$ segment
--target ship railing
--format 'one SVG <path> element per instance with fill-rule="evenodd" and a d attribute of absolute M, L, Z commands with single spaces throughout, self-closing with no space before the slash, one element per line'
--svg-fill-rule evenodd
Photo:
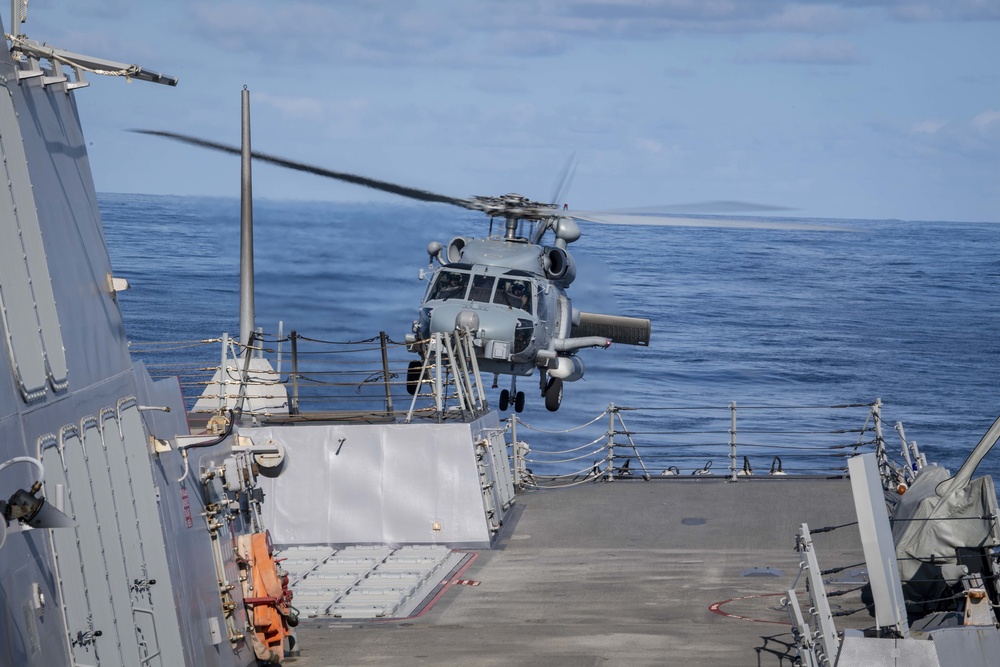
<path fill-rule="evenodd" d="M 213 413 L 248 402 L 256 416 L 268 419 L 366 418 L 372 416 L 405 420 L 475 418 L 489 410 L 471 339 L 467 333 L 437 336 L 422 343 L 429 352 L 422 362 L 414 357 L 407 344 L 391 340 L 384 332 L 364 340 L 336 341 L 305 336 L 294 330 L 285 335 L 280 324 L 276 335 L 257 330 L 246 347 L 227 335 L 216 339 L 129 344 L 134 354 L 144 361 L 153 379 L 178 376 L 189 412 Z M 191 361 L 183 364 L 171 363 L 167 354 L 183 348 Z M 248 366 L 249 359 L 266 359 L 269 364 Z"/>
<path fill-rule="evenodd" d="M 662 406 L 628 407 L 611 404 L 600 414 L 584 424 L 557 432 L 540 428 L 514 415 L 508 418 L 511 464 L 518 487 L 559 487 L 596 481 L 672 479 L 723 477 L 732 482 L 756 476 L 815 475 L 827 477 L 846 477 L 848 457 L 865 452 L 875 452 L 885 488 L 895 488 L 912 477 L 912 459 L 896 462 L 891 459 L 881 430 L 882 404 L 878 398 L 872 402 L 831 405 L 738 405 L 734 401 L 724 406 Z M 532 447 L 524 437 L 524 431 L 545 435 L 546 448 Z"/>

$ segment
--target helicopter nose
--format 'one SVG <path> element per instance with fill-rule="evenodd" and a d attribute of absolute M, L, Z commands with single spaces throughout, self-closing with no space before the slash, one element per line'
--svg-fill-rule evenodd
<path fill-rule="evenodd" d="M 457 315 L 455 319 L 455 329 L 475 332 L 479 330 L 480 324 L 479 316 L 476 312 L 469 310 L 462 310 Z"/>

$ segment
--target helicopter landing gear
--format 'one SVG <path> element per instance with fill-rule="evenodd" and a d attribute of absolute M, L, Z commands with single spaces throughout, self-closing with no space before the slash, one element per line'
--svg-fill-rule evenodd
<path fill-rule="evenodd" d="M 498 406 L 501 411 L 505 411 L 513 404 L 516 413 L 522 413 L 525 403 L 525 397 L 524 392 L 516 390 L 516 376 L 512 376 L 511 381 L 511 390 L 505 389 L 501 391 Z"/>
<path fill-rule="evenodd" d="M 422 362 L 418 360 L 413 360 L 409 362 L 407 372 L 407 380 L 406 387 L 408 394 L 412 396 L 416 393 L 420 377 L 422 366 Z"/>
<path fill-rule="evenodd" d="M 512 401 L 510 391 L 505 389 L 500 392 L 499 403 L 498 407 L 502 411 L 506 411 L 512 404 L 516 413 L 520 413 L 523 411 L 525 403 L 525 396 L 524 392 L 519 391 L 515 393 Z"/>
<path fill-rule="evenodd" d="M 546 409 L 551 412 L 557 411 L 560 407 L 563 393 L 563 379 L 554 377 L 549 380 L 544 393 Z"/>

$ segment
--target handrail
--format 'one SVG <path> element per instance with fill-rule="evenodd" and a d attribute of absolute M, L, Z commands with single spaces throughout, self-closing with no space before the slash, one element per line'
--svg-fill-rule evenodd
<path fill-rule="evenodd" d="M 735 482 L 754 475 L 772 475 L 805 474 L 847 477 L 847 458 L 858 453 L 875 450 L 886 486 L 902 481 L 906 466 L 890 462 L 881 433 L 881 400 L 871 402 L 829 405 L 772 405 L 658 406 L 631 407 L 611 405 L 598 416 L 581 425 L 557 431 L 537 429 L 515 414 L 508 418 L 508 429 L 518 424 L 528 430 L 560 435 L 564 440 L 549 450 L 519 442 L 517 447 L 511 444 L 516 483 L 522 487 L 558 486 L 581 474 L 579 470 L 567 470 L 567 464 L 576 463 L 589 455 L 594 458 L 587 477 L 591 480 L 641 479 L 716 476 Z M 584 435 L 579 445 L 566 445 L 566 435 L 589 427 L 592 435 Z M 712 461 L 728 457 L 729 467 L 712 469 Z M 604 432 L 593 432 L 597 422 L 608 415 Z M 846 419 L 865 423 L 860 427 L 842 423 Z M 625 412 L 630 415 L 628 426 L 622 417 Z"/>

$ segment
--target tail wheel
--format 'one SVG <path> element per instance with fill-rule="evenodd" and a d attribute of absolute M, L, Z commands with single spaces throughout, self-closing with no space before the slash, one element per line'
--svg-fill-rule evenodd
<path fill-rule="evenodd" d="M 499 406 L 500 411 L 506 411 L 510 404 L 510 394 L 509 390 L 505 389 L 500 392 L 499 402 Z"/>
<path fill-rule="evenodd" d="M 421 373 L 422 366 L 422 362 L 418 360 L 413 360 L 409 362 L 407 373 L 407 380 L 406 387 L 408 394 L 413 395 L 416 393 Z"/>
<path fill-rule="evenodd" d="M 545 391 L 545 405 L 547 410 L 551 412 L 557 411 L 560 407 L 563 394 L 563 379 L 556 377 L 550 379 Z"/>
<path fill-rule="evenodd" d="M 523 391 L 518 391 L 515 396 L 514 406 L 516 413 L 520 413 L 523 411 L 525 403 L 525 395 Z"/>

